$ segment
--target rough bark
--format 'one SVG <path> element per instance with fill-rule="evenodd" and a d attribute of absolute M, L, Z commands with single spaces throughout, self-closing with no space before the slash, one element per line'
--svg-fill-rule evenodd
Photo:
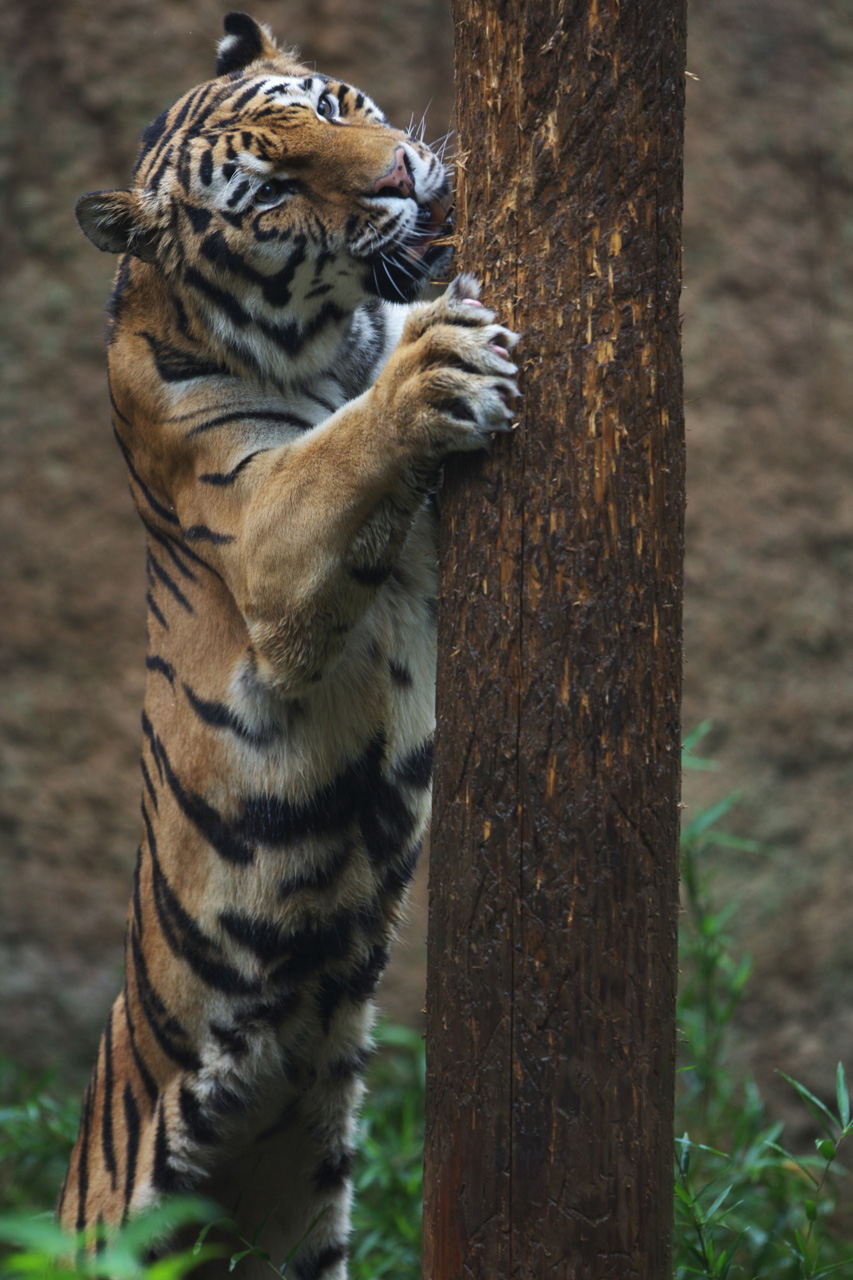
<path fill-rule="evenodd" d="M 685 16 L 683 0 L 454 0 L 460 161 L 457 210 L 463 265 L 484 280 L 484 300 L 523 335 L 521 428 L 483 460 L 461 459 L 448 466 L 443 509 L 437 748 L 429 932 L 425 1280 L 611 1277 L 662 1280 L 671 1273 L 672 1170 L 684 464 L 679 315 Z"/>

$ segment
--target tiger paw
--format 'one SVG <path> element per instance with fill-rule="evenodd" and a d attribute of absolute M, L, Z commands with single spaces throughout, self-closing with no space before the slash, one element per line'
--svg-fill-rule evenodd
<path fill-rule="evenodd" d="M 415 309 L 407 321 L 400 344 L 375 389 L 388 397 L 400 440 L 430 456 L 438 457 L 451 452 L 486 448 L 492 433 L 512 430 L 514 401 L 520 396 L 515 379 L 518 369 L 510 356 L 519 336 L 495 321 L 495 314 L 479 301 L 479 284 L 469 275 L 459 275 L 437 301 Z M 393 378 L 393 388 L 386 384 L 389 373 Z"/>

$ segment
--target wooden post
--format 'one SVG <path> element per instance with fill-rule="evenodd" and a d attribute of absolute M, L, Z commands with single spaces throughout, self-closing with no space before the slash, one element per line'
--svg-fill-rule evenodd
<path fill-rule="evenodd" d="M 490 459 L 457 459 L 448 467 L 442 525 L 437 747 L 429 935 L 424 1280 L 502 1280 L 598 1278 L 664 1280 L 671 1275 L 673 1117 L 684 465 L 679 312 L 685 0 L 455 0 L 459 137 L 458 216 L 463 265 L 484 280 L 483 299 L 523 335 L 521 430 L 497 441 Z"/>

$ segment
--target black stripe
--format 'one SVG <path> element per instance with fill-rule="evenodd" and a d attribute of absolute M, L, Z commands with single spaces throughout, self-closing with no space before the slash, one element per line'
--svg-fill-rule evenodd
<path fill-rule="evenodd" d="M 250 325 L 252 321 L 250 313 L 245 310 L 230 292 L 215 285 L 194 267 L 185 267 L 184 272 L 185 283 L 202 294 L 223 311 L 237 328 L 241 329 Z"/>
<path fill-rule="evenodd" d="M 151 591 L 146 591 L 146 601 L 150 611 L 165 630 L 169 631 L 169 626 L 167 621 L 155 601 Z"/>
<path fill-rule="evenodd" d="M 146 183 L 147 189 L 156 192 L 171 159 L 174 147 L 170 144 L 165 150 L 162 157 L 156 169 L 148 177 Z"/>
<path fill-rule="evenodd" d="M 305 397 L 315 402 L 329 414 L 334 413 L 340 406 L 327 398 L 322 397 L 304 387 L 300 387 L 299 390 Z"/>
<path fill-rule="evenodd" d="M 236 411 L 222 414 L 208 420 L 203 423 L 192 428 L 187 434 L 188 438 L 220 426 L 236 422 L 255 420 L 282 423 L 296 427 L 302 430 L 310 429 L 313 424 L 301 417 L 292 413 L 262 410 L 251 410 L 249 411 Z"/>
<path fill-rule="evenodd" d="M 396 862 L 389 866 L 382 880 L 382 892 L 396 899 L 401 895 L 411 882 L 415 873 L 419 856 L 423 843 L 419 841 Z"/>
<path fill-rule="evenodd" d="M 207 186 L 211 185 L 213 174 L 213 158 L 211 150 L 207 150 L 202 156 L 199 167 L 199 176 L 203 184 Z"/>
<path fill-rule="evenodd" d="M 158 1092 L 157 1086 L 143 1059 L 136 1042 L 135 1028 L 130 1014 L 129 999 L 129 991 L 125 983 L 124 998 L 125 1017 L 131 1049 L 135 1064 L 141 1080 L 152 1104 L 156 1099 Z"/>
<path fill-rule="evenodd" d="M 257 92 L 257 84 L 252 78 L 247 87 L 238 96 L 227 103 L 227 107 L 232 115 L 240 115 L 242 110 L 255 96 Z M 245 14 L 234 14 L 234 18 L 245 18 Z M 245 83 L 245 78 L 242 77 L 237 83 Z M 260 55 L 261 50 L 257 50 Z M 248 21 L 252 22 L 251 17 Z"/>
<path fill-rule="evenodd" d="M 107 308 L 108 323 L 107 328 L 107 340 L 109 346 L 113 342 L 127 302 L 127 296 L 132 277 L 131 272 L 132 257 L 126 253 L 121 259 L 112 292 L 110 296 Z M 113 409 L 119 419 L 129 424 L 127 419 L 120 413 L 110 392 Z"/>
<path fill-rule="evenodd" d="M 111 407 L 116 417 L 123 423 L 128 426 L 132 426 L 130 421 L 118 408 L 113 392 L 111 381 L 108 373 L 108 391 Z M 127 270 L 128 277 L 130 269 L 129 265 L 130 259 L 126 255 L 121 261 L 121 265 L 119 269 L 120 276 L 125 274 L 125 266 Z"/>
<path fill-rule="evenodd" d="M 347 1247 L 343 1244 L 330 1244 L 319 1252 L 310 1254 L 296 1259 L 293 1264 L 293 1270 L 294 1280 L 320 1280 L 324 1274 L 347 1257 Z"/>
<path fill-rule="evenodd" d="M 378 588 L 386 582 L 392 571 L 391 566 L 377 565 L 349 566 L 350 576 L 361 585 L 370 588 Z"/>
<path fill-rule="evenodd" d="M 209 1027 L 211 1033 L 223 1049 L 235 1057 L 240 1057 L 245 1054 L 249 1046 L 248 1041 L 244 1035 L 235 1029 L 216 1022 L 210 1022 Z"/>
<path fill-rule="evenodd" d="M 151 982 L 146 963 L 135 929 L 130 927 L 130 942 L 136 988 L 141 1013 L 146 1019 L 163 1053 L 183 1069 L 190 1071 L 199 1071 L 202 1065 L 201 1060 L 195 1052 L 186 1045 L 187 1035 L 181 1023 L 169 1013 L 162 999 Z"/>
<path fill-rule="evenodd" d="M 194 614 L 195 610 L 190 602 L 167 572 L 152 554 L 149 547 L 148 556 L 152 571 L 156 577 L 182 607 L 190 614 Z"/>
<path fill-rule="evenodd" d="M 330 1065 L 328 1069 L 329 1074 L 333 1080 L 343 1083 L 361 1076 L 374 1051 L 364 1047 L 359 1047 L 352 1055 L 335 1059 Z"/>
<path fill-rule="evenodd" d="M 210 529 L 205 525 L 199 524 L 191 527 L 183 531 L 186 539 L 197 541 L 205 541 L 217 545 L 232 543 L 236 540 L 233 535 L 222 534 Z"/>
<path fill-rule="evenodd" d="M 187 203 L 184 203 L 182 207 L 191 225 L 193 232 L 200 235 L 207 231 L 213 216 L 210 210 Z"/>
<path fill-rule="evenodd" d="M 161 746 L 159 738 L 155 733 L 150 720 L 144 708 L 141 717 L 141 722 L 143 733 L 149 744 L 153 760 L 157 767 L 161 784 L 164 780 L 164 772 L 161 761 Z"/>
<path fill-rule="evenodd" d="M 169 109 L 163 111 L 151 122 L 145 128 L 141 136 L 142 149 L 138 160 L 142 161 L 148 153 L 163 136 L 167 128 Z"/>
<path fill-rule="evenodd" d="M 149 146 L 144 147 L 137 162 L 134 172 L 135 177 L 142 163 L 154 147 L 162 147 L 173 138 L 175 132 L 183 123 L 189 111 L 205 86 L 199 86 L 188 94 L 185 101 L 176 115 L 174 120 L 170 123 L 168 117 L 172 108 L 162 113 L 148 128 L 143 135 L 143 142 L 146 142 L 146 134 L 152 127 L 158 130 L 156 140 Z M 150 156 L 152 164 L 157 156 Z"/>
<path fill-rule="evenodd" d="M 134 336 L 143 338 L 149 345 L 158 374 L 164 382 L 176 382 L 214 376 L 228 376 L 229 371 L 227 367 L 215 361 L 201 358 L 146 331 L 136 331 Z"/>
<path fill-rule="evenodd" d="M 223 472 L 204 473 L 198 477 L 201 482 L 211 485 L 220 486 L 231 485 L 251 461 L 260 454 L 270 450 L 261 448 L 246 456 L 233 468 L 228 472 Z"/>
<path fill-rule="evenodd" d="M 197 577 L 189 567 L 183 562 L 185 557 L 200 563 L 203 567 L 207 568 L 206 562 L 202 561 L 188 548 L 176 546 L 172 538 L 166 536 L 146 523 L 146 528 L 150 536 L 164 549 L 174 565 L 182 576 L 193 582 L 198 582 Z"/>
<path fill-rule="evenodd" d="M 431 736 L 423 742 L 405 757 L 395 769 L 395 774 L 400 781 L 418 789 L 425 790 L 431 782 L 434 753 L 434 741 Z"/>
<path fill-rule="evenodd" d="M 367 957 L 358 967 L 341 974 L 323 974 L 320 980 L 317 998 L 317 1006 L 322 1019 L 324 1031 L 328 1032 L 332 1017 L 342 1002 L 347 1000 L 360 1005 L 374 994 L 390 954 L 388 946 L 383 943 L 376 943 L 369 951 Z"/>
<path fill-rule="evenodd" d="M 356 760 L 347 765 L 337 777 L 321 787 L 308 799 L 293 802 L 281 797 L 264 794 L 247 798 L 238 830 L 246 840 L 283 847 L 308 837 L 331 835 L 347 825 L 372 801 L 372 794 L 381 775 L 384 746 L 381 736 L 376 736 Z"/>
<path fill-rule="evenodd" d="M 295 802 L 263 793 L 246 799 L 241 817 L 229 822 L 200 795 L 187 791 L 176 776 L 163 745 L 143 711 L 143 729 L 150 742 L 157 766 L 185 815 L 224 859 L 241 865 L 252 862 L 257 843 L 283 847 L 311 836 L 320 837 L 335 834 L 357 818 L 371 860 L 375 863 L 387 862 L 404 847 L 414 827 L 414 819 L 397 787 L 383 776 L 384 744 L 380 735 L 367 745 L 362 755 L 345 767 L 338 776 L 307 799 Z M 425 766 L 425 747 L 401 764 L 400 780 L 415 785 Z"/>
<path fill-rule="evenodd" d="M 346 842 L 326 855 L 324 862 L 320 865 L 299 871 L 291 871 L 282 881 L 279 887 L 279 896 L 284 897 L 307 890 L 325 890 L 338 880 L 344 868 L 352 856 L 353 846 L 351 842 Z"/>
<path fill-rule="evenodd" d="M 58 1196 L 55 1215 L 57 1219 L 61 1220 L 63 1210 L 68 1187 L 68 1183 L 69 1171 L 67 1170 L 62 1182 Z"/>
<path fill-rule="evenodd" d="M 347 1149 L 335 1156 L 331 1155 L 326 1156 L 314 1175 L 314 1184 L 317 1191 L 321 1193 L 340 1189 L 350 1177 L 354 1160 L 354 1151 Z"/>
<path fill-rule="evenodd" d="M 172 1191 L 188 1189 L 192 1184 L 192 1179 L 187 1175 L 182 1175 L 171 1166 L 164 1105 L 162 1098 L 158 1110 L 157 1127 L 155 1137 L 153 1166 L 151 1172 L 153 1186 L 159 1191 Z"/>
<path fill-rule="evenodd" d="M 159 737 L 155 737 L 156 742 L 158 767 L 162 766 L 165 778 L 181 810 L 218 854 L 231 863 L 246 864 L 253 862 L 254 850 L 251 842 L 241 838 L 242 832 L 231 827 L 217 810 L 198 794 L 185 790 L 174 772 Z"/>
<path fill-rule="evenodd" d="M 176 514 L 168 509 L 156 499 L 144 483 L 135 468 L 129 448 L 124 443 L 114 427 L 114 434 L 125 460 L 128 469 L 132 478 L 141 491 L 146 501 L 153 511 L 162 519 L 173 525 L 179 525 L 179 520 Z"/>
<path fill-rule="evenodd" d="M 116 1165 L 113 1132 L 113 1121 L 112 1112 L 114 1083 L 112 1057 L 112 1022 L 113 1014 L 111 1010 L 106 1022 L 103 1039 L 104 1055 L 104 1097 L 102 1107 L 102 1124 L 101 1129 L 102 1147 L 105 1164 L 111 1180 L 111 1187 L 115 1191 L 117 1170 Z"/>
<path fill-rule="evenodd" d="M 77 1232 L 82 1231 L 86 1224 L 86 1202 L 88 1194 L 89 1176 L 88 1162 L 89 1154 L 89 1135 L 94 1099 L 94 1088 L 97 1078 L 97 1060 L 95 1069 L 86 1089 L 84 1097 L 81 1132 L 79 1140 L 79 1151 L 77 1175 L 77 1185 L 78 1201 L 76 1223 Z"/>
<path fill-rule="evenodd" d="M 304 978 L 327 962 L 340 960 L 346 955 L 350 942 L 354 921 L 351 913 L 342 908 L 324 923 L 312 923 L 296 931 L 288 932 L 273 923 L 235 912 L 221 912 L 219 922 L 229 935 L 265 963 L 281 960 L 271 976 L 272 981 L 295 981 Z"/>
<path fill-rule="evenodd" d="M 175 673 L 174 668 L 166 661 L 158 655 L 150 655 L 146 655 L 145 664 L 147 670 L 161 674 L 173 685 Z"/>
<path fill-rule="evenodd" d="M 200 95 L 198 101 L 192 101 L 193 119 L 184 136 L 183 144 L 184 148 L 194 138 L 200 136 L 209 117 L 226 100 L 228 90 L 210 81 L 200 86 Z M 202 102 L 206 96 L 208 101 Z"/>
<path fill-rule="evenodd" d="M 197 1097 L 183 1082 L 179 1090 L 179 1104 L 182 1121 L 187 1132 L 193 1141 L 200 1145 L 210 1144 L 215 1141 L 218 1135 L 217 1130 L 210 1117 L 203 1109 Z"/>
<path fill-rule="evenodd" d="M 213 728 L 229 730 L 245 741 L 256 747 L 266 747 L 280 736 L 269 730 L 253 730 L 225 705 L 217 701 L 207 700 L 198 697 L 188 684 L 183 683 L 183 689 L 196 715 L 206 724 Z"/>
<path fill-rule="evenodd" d="M 204 97 L 210 86 L 206 84 L 202 84 L 188 94 L 180 109 L 171 124 L 170 131 L 172 133 L 176 132 L 184 123 L 191 111 L 195 109 L 200 99 Z"/>
<path fill-rule="evenodd" d="M 260 920 L 253 916 L 245 916 L 235 912 L 222 912 L 219 916 L 219 921 L 224 930 L 236 941 L 263 961 L 268 962 L 281 957 L 288 947 L 287 936 L 280 927 L 271 922 Z"/>
<path fill-rule="evenodd" d="M 287 262 L 278 272 L 265 274 L 252 268 L 241 255 L 233 252 L 221 230 L 206 237 L 201 245 L 201 254 L 214 265 L 254 284 L 261 290 L 264 300 L 272 307 L 285 307 L 291 300 L 291 286 L 297 271 L 306 259 L 306 237 L 302 235 L 293 236 L 291 243 L 291 252 Z M 228 201 L 229 207 L 237 204 L 249 185 L 243 183 Z"/>
<path fill-rule="evenodd" d="M 380 775 L 373 783 L 371 803 L 363 805 L 359 817 L 359 828 L 371 861 L 374 865 L 387 864 L 404 847 L 414 828 L 415 820 L 400 792 Z"/>
<path fill-rule="evenodd" d="M 134 871 L 132 900 L 134 916 L 140 938 L 143 936 L 143 928 L 140 889 L 142 849 L 140 844 L 137 849 L 137 852 Z M 156 796 L 155 798 L 155 809 L 156 807 Z"/>
<path fill-rule="evenodd" d="M 205 560 L 190 548 L 182 544 L 176 544 L 172 536 L 168 536 L 152 527 L 145 518 L 141 516 L 142 521 L 150 536 L 156 540 L 167 552 L 175 565 L 184 576 L 193 581 L 197 581 L 196 575 L 180 561 L 184 558 L 200 566 L 222 581 L 221 575 Z"/>
<path fill-rule="evenodd" d="M 185 282 L 197 290 L 223 311 L 238 329 L 250 328 L 260 333 L 283 350 L 286 355 L 294 356 L 329 323 L 343 319 L 346 313 L 336 303 L 326 302 L 308 322 L 284 321 L 278 325 L 264 321 L 244 309 L 232 293 L 216 285 L 195 268 L 187 267 L 184 272 Z M 257 364 L 245 348 L 239 347 L 240 358 L 247 362 Z"/>
<path fill-rule="evenodd" d="M 300 1001 L 300 994 L 298 990 L 288 987 L 284 987 L 275 998 L 257 1004 L 244 1011 L 240 1016 L 241 1023 L 248 1026 L 256 1022 L 263 1022 L 276 1030 L 284 1018 L 296 1009 Z"/>
<path fill-rule="evenodd" d="M 383 776 L 384 743 L 380 735 L 370 742 L 360 757 L 349 765 L 334 779 L 304 801 L 292 802 L 280 797 L 263 794 L 246 799 L 242 817 L 235 826 L 242 839 L 251 844 L 264 843 L 279 847 L 310 837 L 332 835 L 357 819 L 371 861 L 378 863 L 387 861 L 404 846 L 414 827 L 414 819 L 397 788 Z"/>
<path fill-rule="evenodd" d="M 185 961 L 196 975 L 209 986 L 232 995 L 256 995 L 261 989 L 259 980 L 245 977 L 239 970 L 221 961 L 221 950 L 214 940 L 205 934 L 183 907 L 163 872 L 157 855 L 156 844 L 150 822 L 143 808 L 151 859 L 154 903 L 164 937 L 174 955 Z"/>
<path fill-rule="evenodd" d="M 389 670 L 391 677 L 393 683 L 402 688 L 412 688 L 414 683 L 412 675 L 408 667 L 401 663 L 397 663 L 394 659 L 389 659 Z"/>
<path fill-rule="evenodd" d="M 250 183 L 244 180 L 238 184 L 236 188 L 230 194 L 226 202 L 227 208 L 233 208 L 239 204 L 250 188 Z"/>
<path fill-rule="evenodd" d="M 140 1137 L 140 1116 L 131 1085 L 127 1080 L 124 1088 L 123 1097 L 126 1137 L 126 1163 L 124 1197 L 125 1211 L 129 1206 L 134 1192 Z"/>

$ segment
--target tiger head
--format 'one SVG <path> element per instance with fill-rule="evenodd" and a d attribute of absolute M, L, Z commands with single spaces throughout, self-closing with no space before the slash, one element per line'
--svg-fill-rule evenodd
<path fill-rule="evenodd" d="M 214 79 L 192 89 L 147 127 L 130 189 L 95 192 L 80 197 L 75 210 L 82 229 L 98 248 L 151 263 L 168 279 L 182 306 L 207 322 L 226 345 L 240 345 L 240 330 L 286 332 L 285 315 L 300 344 L 309 331 L 348 314 L 369 297 L 408 303 L 445 262 L 450 183 L 440 158 L 407 133 L 391 128 L 376 105 L 356 88 L 303 67 L 293 52 L 278 46 L 266 28 L 244 13 L 227 14 Z"/>

